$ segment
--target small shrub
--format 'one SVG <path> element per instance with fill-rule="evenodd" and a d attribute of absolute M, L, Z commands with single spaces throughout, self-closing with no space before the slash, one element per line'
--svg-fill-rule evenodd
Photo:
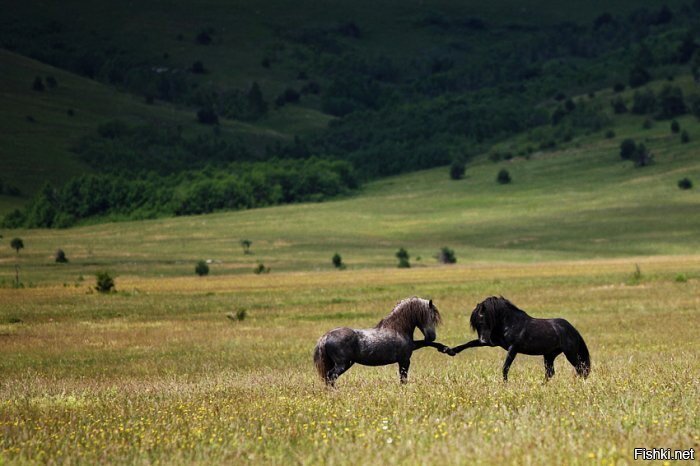
<path fill-rule="evenodd" d="M 670 125 L 671 132 L 675 134 L 680 132 L 680 126 L 676 119 L 673 119 Z"/>
<path fill-rule="evenodd" d="M 208 275 L 209 271 L 209 267 L 205 260 L 201 260 L 199 261 L 198 261 L 195 267 L 195 272 L 199 277 Z"/>
<path fill-rule="evenodd" d="M 650 129 L 653 127 L 653 123 L 651 119 L 646 119 L 643 123 L 642 128 L 645 129 Z"/>
<path fill-rule="evenodd" d="M 337 253 L 335 253 L 332 258 L 332 264 L 333 264 L 335 268 L 340 269 L 340 270 L 345 269 L 345 265 L 342 261 L 342 257 Z"/>
<path fill-rule="evenodd" d="M 265 266 L 263 263 L 259 263 L 253 270 L 255 274 L 265 274 L 269 273 L 271 269 L 270 268 Z"/>
<path fill-rule="evenodd" d="M 686 283 L 688 280 L 687 276 L 683 273 L 679 273 L 675 278 L 675 282 L 682 283 Z"/>
<path fill-rule="evenodd" d="M 46 77 L 46 84 L 49 89 L 55 89 L 58 85 L 57 81 L 54 76 L 50 75 Z"/>
<path fill-rule="evenodd" d="M 410 268 L 410 261 L 409 263 L 410 256 L 406 249 L 402 247 L 395 253 L 396 258 L 399 260 L 398 265 L 399 268 Z"/>
<path fill-rule="evenodd" d="M 241 308 L 237 310 L 235 315 L 237 320 L 240 321 L 246 320 L 245 319 L 247 315 L 247 312 L 245 308 Z"/>
<path fill-rule="evenodd" d="M 634 156 L 635 166 L 639 167 L 643 167 L 652 164 L 654 160 L 654 156 L 649 152 L 644 144 L 638 144 L 636 152 Z"/>
<path fill-rule="evenodd" d="M 458 180 L 464 177 L 465 167 L 464 161 L 456 160 L 451 163 L 450 169 L 450 178 L 453 180 Z"/>
<path fill-rule="evenodd" d="M 689 133 L 685 130 L 684 129 L 681 133 L 681 143 L 685 144 L 689 142 L 690 140 Z"/>
<path fill-rule="evenodd" d="M 62 249 L 58 249 L 55 254 L 55 262 L 60 263 L 65 263 L 69 262 L 67 257 L 66 257 L 65 253 Z"/>
<path fill-rule="evenodd" d="M 25 117 L 27 122 L 34 123 L 36 122 L 36 119 L 32 116 L 34 115 L 28 115 Z"/>
<path fill-rule="evenodd" d="M 196 39 L 196 43 L 200 45 L 207 45 L 211 44 L 212 40 L 212 38 L 210 34 L 206 31 L 202 31 L 197 34 Z"/>
<path fill-rule="evenodd" d="M 454 252 L 451 248 L 445 246 L 441 248 L 441 249 L 437 256 L 438 261 L 443 264 L 453 264 L 457 262 L 457 259 Z"/>
<path fill-rule="evenodd" d="M 192 73 L 197 74 L 205 74 L 206 70 L 203 64 L 203 62 L 198 60 L 193 63 L 190 69 Z"/>
<path fill-rule="evenodd" d="M 611 101 L 611 105 L 615 114 L 621 114 L 625 113 L 629 110 L 628 109 L 622 97 L 619 96 L 617 97 Z"/>
<path fill-rule="evenodd" d="M 247 239 L 244 239 L 240 241 L 240 245 L 242 246 L 244 254 L 251 254 L 250 248 L 253 242 Z"/>
<path fill-rule="evenodd" d="M 76 114 L 75 113 L 74 109 L 67 109 L 66 113 L 67 113 L 68 116 L 72 117 Z"/>
<path fill-rule="evenodd" d="M 624 92 L 626 85 L 620 82 L 616 82 L 613 87 L 613 91 L 616 93 Z"/>
<path fill-rule="evenodd" d="M 612 130 L 607 130 L 605 134 L 605 138 L 609 139 L 613 139 L 616 135 L 616 133 Z"/>
<path fill-rule="evenodd" d="M 512 181 L 511 177 L 509 173 L 506 169 L 502 169 L 498 172 L 497 177 L 497 182 L 500 184 L 508 184 Z"/>
<path fill-rule="evenodd" d="M 34 80 L 32 85 L 32 89 L 39 92 L 44 91 L 45 87 L 41 78 L 42 77 L 36 76 Z"/>
<path fill-rule="evenodd" d="M 214 110 L 210 108 L 201 108 L 197 113 L 197 118 L 200 123 L 204 124 L 213 125 L 217 125 L 219 121 L 218 116 Z"/>
<path fill-rule="evenodd" d="M 693 185 L 692 181 L 688 178 L 687 177 L 680 180 L 679 180 L 677 184 L 680 189 L 685 190 L 692 189 Z"/>
<path fill-rule="evenodd" d="M 640 268 L 638 264 L 635 264 L 635 270 L 631 276 L 630 279 L 629 283 L 632 284 L 636 284 L 640 282 L 642 278 L 642 273 Z"/>
<path fill-rule="evenodd" d="M 637 150 L 636 144 L 633 140 L 628 138 L 622 141 L 620 145 L 620 156 L 623 160 L 627 160 L 632 159 Z"/>
<path fill-rule="evenodd" d="M 114 280 L 107 271 L 96 272 L 96 283 L 95 290 L 101 293 L 108 293 L 112 292 L 115 288 L 115 284 Z"/>

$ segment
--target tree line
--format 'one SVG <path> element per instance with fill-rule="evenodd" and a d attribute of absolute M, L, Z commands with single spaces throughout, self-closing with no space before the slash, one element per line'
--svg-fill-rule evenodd
<path fill-rule="evenodd" d="M 303 160 L 273 160 L 266 162 L 235 162 L 219 168 L 208 167 L 169 175 L 159 175 L 153 172 L 135 177 L 109 173 L 85 175 L 72 179 L 62 186 L 45 185 L 24 209 L 12 211 L 4 218 L 3 226 L 7 228 L 29 227 L 58 228 L 68 227 L 89 219 L 122 220 L 153 218 L 161 216 L 201 214 L 221 210 L 242 209 L 305 201 L 318 201 L 347 192 L 357 187 L 357 180 L 351 165 L 344 161 L 310 158 Z"/>

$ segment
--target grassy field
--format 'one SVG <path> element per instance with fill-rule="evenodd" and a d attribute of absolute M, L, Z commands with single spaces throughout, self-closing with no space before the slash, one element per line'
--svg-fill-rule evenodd
<path fill-rule="evenodd" d="M 530 264 L 451 266 L 404 270 L 386 269 L 195 278 L 133 278 L 121 280 L 119 293 L 105 296 L 86 292 L 86 287 L 45 286 L 32 289 L 0 289 L 0 463 L 51 463 L 210 464 L 214 463 L 389 464 L 630 464 L 634 447 L 699 448 L 700 357 L 695 324 L 700 303 L 700 256 L 640 259 L 641 278 L 633 278 L 630 260 L 598 260 Z M 557 359 L 555 379 L 545 384 L 541 357 L 518 356 L 507 385 L 500 381 L 500 367 L 505 354 L 501 349 L 472 349 L 452 359 L 429 348 L 415 354 L 408 386 L 399 385 L 396 367 L 371 368 L 356 366 L 340 379 L 336 390 L 326 390 L 314 370 L 310 353 L 319 335 L 336 326 L 372 327 L 400 298 L 414 294 L 433 297 L 445 320 L 437 339 L 451 345 L 471 339 L 467 314 L 476 302 L 493 293 L 502 293 L 535 316 L 563 316 L 577 326 L 587 341 L 593 357 L 593 373 L 585 382 L 576 378 L 564 357 Z M 244 321 L 229 321 L 224 314 L 246 309 Z"/>
<path fill-rule="evenodd" d="M 639 118 L 619 119 L 616 131 L 645 141 L 655 154 L 657 164 L 637 170 L 617 156 L 619 141 L 594 134 L 556 152 L 494 163 L 483 158 L 469 166 L 464 181 L 448 180 L 446 167 L 370 183 L 357 195 L 331 202 L 159 220 L 105 224 L 62 230 L 5 230 L 0 245 L 0 463 L 261 463 L 336 464 L 389 462 L 462 464 L 631 463 L 633 447 L 695 448 L 699 446 L 697 313 L 700 308 L 700 249 L 697 190 L 679 191 L 675 182 L 685 176 L 698 180 L 697 138 L 683 146 L 662 123 L 642 132 Z M 586 338 L 593 357 L 593 373 L 587 381 L 577 380 L 563 357 L 557 361 L 555 378 L 545 385 L 541 358 L 518 356 L 506 386 L 500 380 L 502 349 L 472 349 L 452 359 L 429 348 L 415 354 L 408 386 L 399 386 L 396 368 L 354 368 L 340 379 L 337 390 L 326 391 L 314 371 L 310 354 L 318 336 L 337 326 L 371 327 L 404 296 L 432 297 L 445 317 L 438 339 L 452 346 L 471 338 L 466 316 L 476 303 L 490 294 L 503 294 L 537 317 L 561 316 L 570 320 Z M 95 294 L 93 272 L 106 269 L 116 277 L 117 293 Z M 455 249 L 459 263 L 440 267 L 432 256 L 444 245 Z M 396 270 L 394 252 L 403 245 L 412 254 L 412 269 Z M 192 273 L 197 259 L 212 259 L 210 276 L 199 278 Z M 496 172 L 504 166 L 512 173 L 512 185 L 496 184 Z M 335 272 L 329 259 L 337 250 L 349 268 Z M 25 247 L 17 256 L 8 243 L 15 235 L 24 239 Z M 71 262 L 55 264 L 52 255 L 57 248 L 63 248 Z M 260 261 L 273 268 L 269 275 L 254 275 L 251 270 Z M 693 135 L 698 133 L 698 122 L 684 117 L 680 124 Z M 251 238 L 253 254 L 244 255 L 238 241 Z M 24 288 L 11 288 L 17 263 Z M 246 320 L 232 322 L 225 315 L 245 310 Z"/>

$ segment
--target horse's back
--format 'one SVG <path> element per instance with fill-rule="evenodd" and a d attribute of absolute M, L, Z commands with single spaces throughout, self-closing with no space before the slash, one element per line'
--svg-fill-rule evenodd
<path fill-rule="evenodd" d="M 347 327 L 341 327 L 331 330 L 321 337 L 318 344 L 323 344 L 327 352 L 333 353 L 339 351 L 345 352 L 349 351 L 356 352 L 359 346 L 359 339 L 355 330 Z"/>

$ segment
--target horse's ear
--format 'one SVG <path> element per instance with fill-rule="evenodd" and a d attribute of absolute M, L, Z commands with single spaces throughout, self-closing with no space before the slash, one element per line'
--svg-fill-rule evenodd
<path fill-rule="evenodd" d="M 433 303 L 431 298 L 429 301 L 429 307 L 433 308 L 431 307 L 433 307 Z"/>

